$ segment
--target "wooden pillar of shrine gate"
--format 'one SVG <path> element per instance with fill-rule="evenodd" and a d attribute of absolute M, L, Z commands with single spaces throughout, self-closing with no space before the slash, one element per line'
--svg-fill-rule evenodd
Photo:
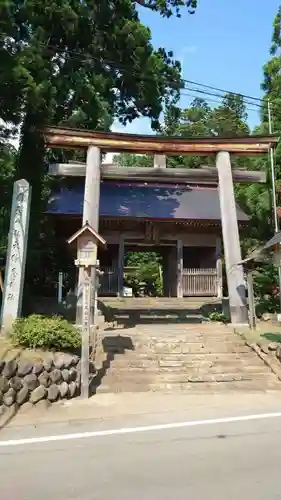
<path fill-rule="evenodd" d="M 222 229 L 225 261 L 228 289 L 230 314 L 231 318 L 231 323 L 236 324 L 244 324 L 248 323 L 248 315 L 246 303 L 246 293 L 242 266 L 237 264 L 242 261 L 235 200 L 230 155 L 227 151 L 220 151 L 217 155 L 216 160 L 219 182 L 219 192 L 221 215 Z"/>
<path fill-rule="evenodd" d="M 101 155 L 100 148 L 93 146 L 89 146 L 87 153 L 85 185 L 83 208 L 83 218 L 82 225 L 89 224 L 98 234 L 99 228 L 99 216 L 100 194 L 100 181 Z M 84 280 L 84 274 L 82 269 L 79 269 L 78 285 L 77 292 L 76 325 L 82 325 L 83 288 Z M 96 288 L 96 268 L 94 265 L 91 272 L 91 286 Z M 92 298 L 96 295 L 92 293 Z"/>

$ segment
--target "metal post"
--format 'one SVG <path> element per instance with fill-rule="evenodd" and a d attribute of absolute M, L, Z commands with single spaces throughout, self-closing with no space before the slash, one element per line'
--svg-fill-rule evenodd
<path fill-rule="evenodd" d="M 249 313 L 249 318 L 250 326 L 251 330 L 256 328 L 256 324 L 255 305 L 254 301 L 253 280 L 253 273 L 252 269 L 248 269 L 247 278 L 248 293 Z"/>
<path fill-rule="evenodd" d="M 273 207 L 274 221 L 274 225 L 275 233 L 279 233 L 279 228 L 277 211 L 276 188 L 276 184 L 274 164 L 274 159 L 273 150 L 274 149 L 270 148 L 270 159 L 271 173 L 272 193 Z M 271 104 L 269 98 L 268 101 L 268 125 L 269 133 L 272 134 L 272 125 Z M 278 265 L 279 285 L 279 290 L 280 310 L 280 314 L 281 312 L 281 267 L 279 266 Z"/>
<path fill-rule="evenodd" d="M 58 304 L 62 303 L 63 287 L 63 273 L 61 272 L 59 272 L 58 281 Z"/>
<path fill-rule="evenodd" d="M 124 238 L 122 234 L 121 233 L 119 240 L 118 261 L 118 295 L 119 297 L 123 297 L 123 293 L 124 267 L 124 255 L 125 249 Z"/>
<path fill-rule="evenodd" d="M 182 240 L 177 240 L 177 297 L 179 298 L 183 298 L 183 245 Z"/>
<path fill-rule="evenodd" d="M 279 231 L 278 221 L 277 210 L 276 189 L 276 183 L 274 165 L 274 161 L 273 150 L 274 149 L 270 148 L 270 154 L 271 176 L 272 188 L 273 206 L 274 220 L 275 232 Z M 269 134 L 272 134 L 272 125 L 271 108 L 271 104 L 269 100 L 268 101 L 268 124 Z"/>

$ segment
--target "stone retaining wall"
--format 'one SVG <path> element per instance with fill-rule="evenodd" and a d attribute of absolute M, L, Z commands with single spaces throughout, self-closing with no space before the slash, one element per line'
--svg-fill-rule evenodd
<path fill-rule="evenodd" d="M 56 358 L 40 362 L 34 363 L 23 360 L 0 360 L 0 410 L 4 411 L 4 409 L 13 405 L 21 406 L 28 402 L 35 405 L 44 399 L 52 403 L 60 399 L 72 399 L 80 394 L 81 373 L 80 372 L 80 360 L 78 356 L 61 355 Z"/>

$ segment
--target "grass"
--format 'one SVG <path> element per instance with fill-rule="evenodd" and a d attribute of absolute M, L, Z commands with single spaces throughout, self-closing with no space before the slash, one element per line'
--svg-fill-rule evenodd
<path fill-rule="evenodd" d="M 276 326 L 266 324 L 262 325 L 257 325 L 257 327 L 254 331 L 249 328 L 245 327 L 237 328 L 236 331 L 244 336 L 248 342 L 255 342 L 261 345 L 267 345 L 272 342 L 281 344 L 281 326 Z"/>

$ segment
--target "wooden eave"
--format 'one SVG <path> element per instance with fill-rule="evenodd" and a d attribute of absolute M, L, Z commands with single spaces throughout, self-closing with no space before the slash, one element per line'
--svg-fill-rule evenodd
<path fill-rule="evenodd" d="M 192 183 L 205 184 L 218 184 L 218 172 L 216 168 L 203 166 L 197 169 L 174 168 L 134 167 L 120 167 L 111 163 L 110 165 L 101 165 L 101 176 L 102 180 L 107 180 L 141 182 L 180 184 Z M 49 175 L 53 176 L 72 177 L 86 177 L 86 163 L 58 163 L 49 165 Z M 245 183 L 266 183 L 266 173 L 262 171 L 250 171 L 239 169 L 234 169 L 232 173 L 234 182 Z"/>
<path fill-rule="evenodd" d="M 174 226 L 208 227 L 221 227 L 221 220 L 214 220 L 204 219 L 200 220 L 192 219 L 188 220 L 184 219 L 158 219 L 126 217 L 127 218 L 117 217 L 100 217 L 100 224 L 104 223 L 111 224 L 115 225 L 115 227 L 119 227 L 121 225 L 126 225 L 126 222 L 131 223 L 133 222 L 138 223 L 146 223 L 144 222 L 156 223 L 160 225 L 165 224 L 171 224 Z M 83 215 L 63 214 L 52 213 L 47 216 L 55 217 L 59 219 L 63 219 L 67 217 L 67 219 L 71 220 L 80 220 Z M 239 227 L 246 227 L 250 223 L 250 219 L 249 221 L 238 221 Z M 70 238 L 74 238 L 75 234 Z"/>
<path fill-rule="evenodd" d="M 97 241 L 98 242 L 103 245 L 106 245 L 106 242 L 103 237 L 96 232 L 88 223 L 86 223 L 68 239 L 68 244 L 72 244 L 75 240 L 79 239 L 80 236 L 88 231 Z"/>
<path fill-rule="evenodd" d="M 46 127 L 43 131 L 46 146 L 53 148 L 76 148 L 85 149 L 92 145 L 100 147 L 104 152 L 132 152 L 145 154 L 192 155 L 213 155 L 221 151 L 225 151 L 237 155 L 255 155 L 267 153 L 270 148 L 275 148 L 280 138 L 272 135 L 262 135 L 239 137 L 197 137 L 191 138 L 154 136 L 107 132 L 99 132 L 80 129 L 60 127 Z"/>

